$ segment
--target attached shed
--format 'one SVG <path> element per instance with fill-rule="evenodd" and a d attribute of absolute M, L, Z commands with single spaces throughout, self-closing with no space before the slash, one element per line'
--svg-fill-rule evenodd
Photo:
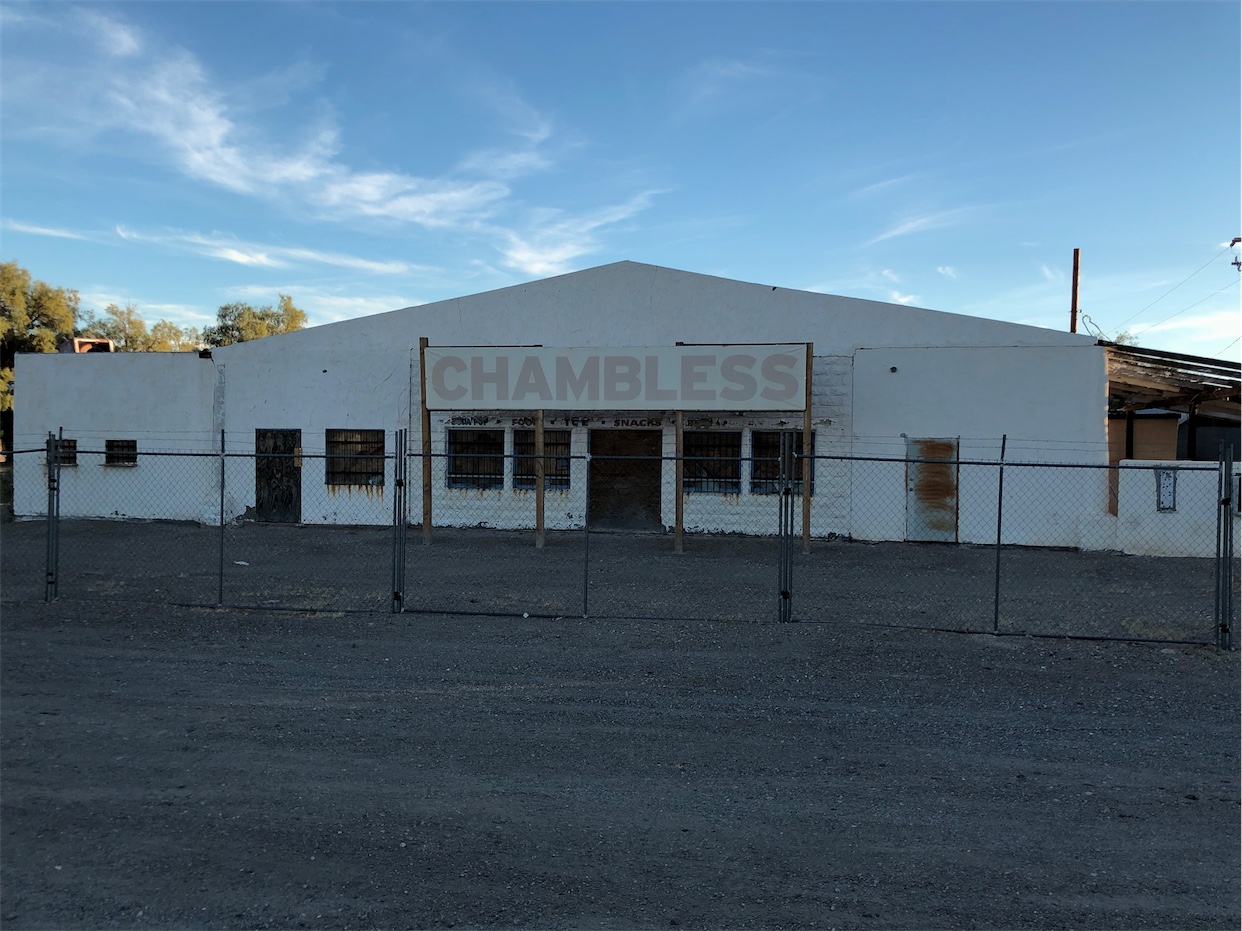
<path fill-rule="evenodd" d="M 272 475 L 270 458 L 230 466 L 225 516 L 349 525 L 390 521 L 391 465 L 368 466 L 374 454 L 392 455 L 394 430 L 408 430 L 413 454 L 419 454 L 424 387 L 419 347 L 475 353 L 485 389 L 497 396 L 502 358 L 512 380 L 526 358 L 598 356 L 616 378 L 633 359 L 646 380 L 629 400 L 585 402 L 587 362 L 568 363 L 576 391 L 570 404 L 533 391 L 524 402 L 429 412 L 436 524 L 531 527 L 531 477 L 525 467 L 539 408 L 552 465 L 547 479 L 548 529 L 581 527 L 586 520 L 657 530 L 671 527 L 677 506 L 672 464 L 680 425 L 688 463 L 681 504 L 687 530 L 769 533 L 776 529 L 771 460 L 781 431 L 809 429 L 815 464 L 808 507 L 815 536 L 986 542 L 995 534 L 996 469 L 935 462 L 997 462 L 1004 435 L 1007 461 L 1108 464 L 1109 348 L 1088 336 L 899 305 L 742 282 L 631 262 L 620 262 L 552 278 L 309 329 L 197 354 L 106 354 L 23 356 L 18 359 L 17 447 L 41 446 L 49 431 L 62 431 L 84 451 L 123 441 L 135 445 L 124 469 L 84 460 L 62 482 L 84 486 L 74 513 L 140 517 L 174 516 L 210 522 L 218 511 L 218 487 L 187 460 L 145 457 L 146 451 L 261 453 L 297 449 L 297 466 Z M 1020 542 L 1072 546 L 1081 544 L 1080 520 L 1108 512 L 1108 484 L 1101 475 L 1064 496 L 1015 477 L 1011 493 L 1030 496 Z M 807 390 L 810 411 L 743 400 L 746 373 L 762 382 L 758 359 L 774 345 L 796 358 L 809 347 L 810 364 L 771 363 Z M 45 498 L 40 464 L 27 456 L 16 469 L 16 512 L 37 516 Z M 913 497 L 951 479 L 952 525 L 910 517 Z M 187 474 L 204 487 L 199 498 L 186 492 Z M 650 360 L 673 360 L 652 380 Z M 414 494 L 411 521 L 421 520 L 419 495 Z M 680 380 L 668 381 L 668 365 L 680 365 Z M 287 490 L 274 498 L 267 484 L 275 480 Z"/>

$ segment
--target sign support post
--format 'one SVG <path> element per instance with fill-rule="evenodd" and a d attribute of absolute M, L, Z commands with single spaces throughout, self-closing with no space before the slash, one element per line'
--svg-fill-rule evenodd
<path fill-rule="evenodd" d="M 675 413 L 675 516 L 674 543 L 675 553 L 684 553 L 684 412 L 678 409 Z"/>
<path fill-rule="evenodd" d="M 419 341 L 421 426 L 422 440 L 422 528 L 424 545 L 430 545 L 432 537 L 432 482 L 431 433 L 430 413 L 427 403 L 426 351 L 429 341 L 427 337 L 421 337 Z"/>
<path fill-rule="evenodd" d="M 544 549 L 545 541 L 545 460 L 544 411 L 538 408 L 535 412 L 534 436 L 536 511 L 536 549 Z"/>
<path fill-rule="evenodd" d="M 803 428 L 802 497 L 802 545 L 804 554 L 810 554 L 811 534 L 812 475 L 813 469 L 812 420 L 812 395 L 813 343 L 807 342 L 806 350 L 805 402 Z"/>

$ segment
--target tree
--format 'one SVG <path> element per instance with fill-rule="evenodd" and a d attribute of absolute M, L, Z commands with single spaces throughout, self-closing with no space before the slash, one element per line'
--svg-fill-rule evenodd
<path fill-rule="evenodd" d="M 277 308 L 267 305 L 257 308 L 245 303 L 235 302 L 221 306 L 218 311 L 216 326 L 206 328 L 201 332 L 203 342 L 210 346 L 224 346 L 278 334 L 292 332 L 304 328 L 307 321 L 306 314 L 294 305 L 290 296 L 280 293 Z"/>
<path fill-rule="evenodd" d="M 168 352 L 196 350 L 200 344 L 199 332 L 192 328 L 181 328 L 169 321 L 161 319 L 149 329 L 138 308 L 130 302 L 122 308 L 112 303 L 106 307 L 104 318 L 100 319 L 88 313 L 79 329 L 80 334 L 111 339 L 117 351 L 128 352 Z"/>
<path fill-rule="evenodd" d="M 41 281 L 32 279 L 30 272 L 13 261 L 0 263 L 0 411 L 12 410 L 13 399 L 12 387 L 14 358 L 17 352 L 54 352 L 62 340 L 73 336 L 79 307 L 78 291 L 52 287 Z"/>

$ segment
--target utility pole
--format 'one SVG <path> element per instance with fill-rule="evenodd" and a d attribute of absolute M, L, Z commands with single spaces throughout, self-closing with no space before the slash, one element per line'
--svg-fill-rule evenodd
<path fill-rule="evenodd" d="M 1069 330 L 1072 334 L 1077 332 L 1078 316 L 1079 273 L 1080 265 L 1080 248 L 1074 248 L 1073 255 L 1072 290 L 1071 299 L 1070 322 Z"/>

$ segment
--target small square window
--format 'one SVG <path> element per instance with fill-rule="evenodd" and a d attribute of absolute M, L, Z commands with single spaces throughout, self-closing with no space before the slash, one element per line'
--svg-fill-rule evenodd
<path fill-rule="evenodd" d="M 757 431 L 752 431 L 752 472 L 750 488 L 752 494 L 778 494 L 781 468 L 780 455 L 780 440 L 782 431 Z M 786 467 L 793 473 L 792 490 L 794 494 L 802 494 L 802 463 L 795 459 L 786 463 Z M 787 431 L 794 434 L 794 456 L 803 456 L 803 431 Z M 814 458 L 811 462 L 811 494 L 814 494 Z M 814 455 L 814 433 L 812 433 L 810 456 Z"/>
<path fill-rule="evenodd" d="M 504 430 L 464 430 L 450 429 L 447 435 L 448 456 L 447 463 L 447 487 L 466 488 L 501 488 L 504 484 Z"/>
<path fill-rule="evenodd" d="M 724 432 L 692 431 L 683 433 L 684 489 L 689 492 L 703 493 L 740 494 L 741 432 Z"/>
<path fill-rule="evenodd" d="M 137 440 L 105 440 L 105 466 L 137 466 Z"/>
<path fill-rule="evenodd" d="M 325 485 L 378 486 L 384 485 L 385 435 L 383 430 L 354 430 L 330 429 L 325 431 Z"/>
<path fill-rule="evenodd" d="M 77 439 L 60 438 L 56 442 L 56 453 L 58 465 L 62 467 L 67 466 L 75 466 L 78 464 L 77 457 Z"/>
<path fill-rule="evenodd" d="M 545 489 L 568 489 L 570 485 L 570 430 L 544 430 Z M 514 457 L 513 488 L 535 488 L 535 430 L 514 430 Z"/>

